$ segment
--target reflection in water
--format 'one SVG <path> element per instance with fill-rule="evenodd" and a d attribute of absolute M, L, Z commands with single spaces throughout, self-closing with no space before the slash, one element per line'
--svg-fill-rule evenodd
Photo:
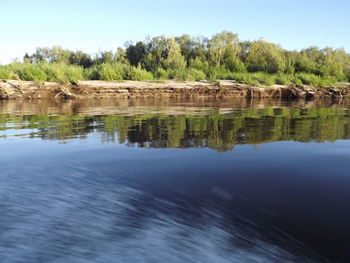
<path fill-rule="evenodd" d="M 0 262 L 256 262 L 350 262 L 348 245 L 350 240 L 348 200 L 350 200 L 350 181 L 347 164 L 350 160 L 350 119 L 347 105 L 327 105 L 320 102 L 232 101 L 106 101 L 56 101 L 0 102 L 0 183 Z"/>
<path fill-rule="evenodd" d="M 69 113 L 50 112 L 50 107 L 46 106 L 39 115 L 35 106 L 33 113 L 25 107 L 20 115 L 11 114 L 10 105 L 3 106 L 0 117 L 0 136 L 24 136 L 28 138 L 36 138 L 56 140 L 64 140 L 76 138 L 85 139 L 91 134 L 98 134 L 103 142 L 116 142 L 132 146 L 156 148 L 174 148 L 207 147 L 221 151 L 231 150 L 236 144 L 256 144 L 275 141 L 295 141 L 308 142 L 313 141 L 322 142 L 350 138 L 350 109 L 342 107 L 284 107 L 279 106 L 242 108 L 222 108 L 208 107 L 202 108 L 177 106 L 177 107 L 148 106 L 130 107 L 113 107 L 90 106 L 87 110 L 78 103 L 65 105 L 65 111 Z M 18 114 L 15 110 L 13 113 Z"/>

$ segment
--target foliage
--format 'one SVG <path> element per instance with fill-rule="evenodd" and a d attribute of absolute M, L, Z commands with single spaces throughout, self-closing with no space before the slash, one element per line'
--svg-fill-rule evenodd
<path fill-rule="evenodd" d="M 42 67 L 33 64 L 27 63 L 19 64 L 21 63 L 13 63 L 11 69 L 12 67 L 12 72 L 17 75 L 20 79 L 28 81 L 45 81 L 47 80 L 47 76 L 45 72 Z"/>
<path fill-rule="evenodd" d="M 64 64 L 54 63 L 41 63 L 40 66 L 44 71 L 46 75 L 46 79 L 47 81 L 51 81 L 63 83 L 67 83 L 69 82 L 74 84 L 78 82 L 80 80 L 84 79 L 84 72 L 82 67 L 81 66 L 71 65 L 68 66 Z"/>
<path fill-rule="evenodd" d="M 195 81 L 204 80 L 206 79 L 206 76 L 204 72 L 200 70 L 194 68 L 190 68 L 188 69 L 184 69 L 180 71 L 173 71 L 172 74 L 176 79 L 183 80 Z M 171 76 L 171 73 L 170 74 Z"/>
<path fill-rule="evenodd" d="M 275 84 L 275 76 L 270 74 L 268 74 L 264 72 L 259 72 L 251 75 L 254 81 L 258 82 L 258 83 L 266 86 L 270 86 L 274 84 Z"/>
<path fill-rule="evenodd" d="M 255 80 L 253 78 L 251 73 L 232 73 L 228 79 L 230 79 L 234 80 L 239 83 L 243 83 L 253 85 L 255 85 L 259 83 Z"/>
<path fill-rule="evenodd" d="M 166 80 L 170 78 L 170 73 L 166 70 L 160 67 L 159 67 L 156 72 L 155 74 L 156 78 L 157 78 L 161 80 Z"/>
<path fill-rule="evenodd" d="M 287 85 L 291 83 L 291 81 L 288 75 L 283 73 L 280 73 L 276 75 L 275 78 L 275 83 L 279 85 Z"/>
<path fill-rule="evenodd" d="M 141 68 L 141 66 L 136 67 L 132 66 L 131 66 L 128 71 L 127 74 L 127 78 L 130 80 L 140 81 L 145 80 L 150 80 L 154 79 L 153 75 L 152 73 L 145 70 Z"/>
<path fill-rule="evenodd" d="M 4 66 L 0 66 L 0 79 L 10 79 L 12 78 L 11 73 L 11 71 L 7 68 L 9 67 Z"/>
<path fill-rule="evenodd" d="M 298 51 L 288 51 L 275 44 L 263 40 L 253 41 L 240 41 L 237 35 L 231 32 L 223 31 L 209 39 L 204 37 L 193 37 L 186 35 L 175 37 L 158 36 L 134 43 L 128 41 L 123 48 L 119 48 L 114 51 L 102 51 L 92 55 L 79 51 L 71 51 L 58 46 L 39 48 L 31 55 L 26 53 L 23 59 L 23 63 L 14 63 L 4 66 L 0 66 L 0 78 L 6 79 L 17 78 L 25 80 L 69 82 L 75 83 L 79 80 L 87 79 L 108 81 L 129 79 L 134 80 L 170 79 L 191 80 L 210 79 L 208 80 L 231 79 L 241 83 L 270 86 L 274 84 L 287 85 L 292 84 L 299 85 L 328 86 L 340 82 L 350 81 L 350 55 L 341 49 L 311 47 Z"/>
<path fill-rule="evenodd" d="M 281 72 L 285 69 L 284 58 L 283 60 L 281 49 L 277 45 L 261 40 L 255 42 L 251 45 L 250 50 L 247 57 L 247 64 L 249 71 L 254 72 L 261 71 L 266 72 L 271 74 Z"/>
<path fill-rule="evenodd" d="M 167 51 L 167 57 L 164 59 L 163 64 L 165 69 L 167 69 L 179 71 L 183 70 L 186 66 L 186 63 L 184 57 L 182 56 L 179 44 L 177 42 L 176 43 L 174 38 L 172 38 L 167 41 L 166 45 Z"/>
<path fill-rule="evenodd" d="M 92 73 L 91 79 L 95 79 L 109 81 L 118 80 L 122 80 L 126 78 L 126 74 L 125 67 L 123 64 L 114 63 L 116 64 L 102 64 L 95 68 L 95 69 Z"/>

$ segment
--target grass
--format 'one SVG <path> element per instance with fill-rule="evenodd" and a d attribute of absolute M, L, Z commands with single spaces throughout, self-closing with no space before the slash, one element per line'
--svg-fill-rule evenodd
<path fill-rule="evenodd" d="M 294 85 L 298 86 L 307 85 L 318 87 L 335 85 L 340 81 L 333 76 L 322 76 L 306 73 L 287 74 L 283 73 L 275 74 L 270 74 L 263 72 L 257 72 L 253 73 L 245 72 L 231 72 L 223 67 L 209 68 L 208 70 L 191 67 L 179 71 L 167 70 L 159 67 L 154 75 L 140 66 L 136 67 L 125 64 L 117 63 L 96 65 L 90 68 L 85 69 L 81 66 L 58 63 L 40 63 L 36 64 L 24 63 L 13 63 L 6 66 L 0 66 L 0 79 L 17 79 L 42 82 L 47 81 L 76 84 L 80 80 L 93 80 L 116 81 L 130 80 L 141 81 L 147 80 L 162 83 L 168 79 L 173 79 L 193 81 L 205 80 L 214 81 L 222 79 L 235 80 L 236 82 L 251 85 L 271 86 L 276 84 L 281 85 Z"/>

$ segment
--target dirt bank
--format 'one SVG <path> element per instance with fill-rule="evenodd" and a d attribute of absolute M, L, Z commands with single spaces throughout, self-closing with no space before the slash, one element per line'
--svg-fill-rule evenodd
<path fill-rule="evenodd" d="M 271 87 L 259 87 L 235 83 L 232 81 L 220 81 L 219 83 L 199 82 L 190 82 L 168 81 L 161 82 L 147 81 L 141 82 L 135 81 L 115 82 L 93 81 L 81 81 L 76 85 L 63 84 L 50 82 L 41 83 L 29 81 L 5 80 L 0 82 L 0 99 L 46 99 L 59 98 L 72 99 L 76 98 L 80 99 L 93 98 L 227 98 L 267 98 L 292 99 L 335 98 L 341 99 L 350 96 L 350 88 L 338 87 L 320 87 L 316 88 L 307 86 L 301 87 L 276 85 Z"/>

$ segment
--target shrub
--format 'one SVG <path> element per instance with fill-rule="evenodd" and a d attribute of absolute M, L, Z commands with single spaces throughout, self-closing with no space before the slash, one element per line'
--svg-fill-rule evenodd
<path fill-rule="evenodd" d="M 239 83 L 242 83 L 252 85 L 256 85 L 258 84 L 257 80 L 253 78 L 253 73 L 241 72 L 232 72 L 228 74 L 226 79 L 229 79 L 234 80 Z"/>
<path fill-rule="evenodd" d="M 57 64 L 53 64 L 45 63 L 46 64 L 41 64 L 41 67 L 45 72 L 47 76 L 47 81 L 50 81 L 64 83 L 68 82 L 68 80 L 65 76 L 63 71 L 61 67 L 60 68 Z"/>
<path fill-rule="evenodd" d="M 130 66 L 129 70 L 128 68 L 127 76 L 129 80 L 141 81 L 142 80 L 153 80 L 154 78 L 153 74 L 152 73 L 147 71 L 143 69 L 139 66 L 138 67 Z"/>
<path fill-rule="evenodd" d="M 187 71 L 187 78 L 188 80 L 192 80 L 197 81 L 206 79 L 206 74 L 202 71 L 197 69 L 191 68 L 190 67 Z"/>
<path fill-rule="evenodd" d="M 99 70 L 100 66 L 96 66 L 96 65 L 90 68 L 85 69 L 84 71 L 84 75 L 86 79 L 93 80 L 99 80 L 100 78 Z"/>
<path fill-rule="evenodd" d="M 210 70 L 210 66 L 208 61 L 205 61 L 205 60 L 198 57 L 194 59 L 191 59 L 189 64 L 190 68 L 193 68 L 201 71 L 205 73 L 206 74 L 208 74 Z"/>
<path fill-rule="evenodd" d="M 47 80 L 47 76 L 45 72 L 42 68 L 32 64 L 27 63 L 21 64 L 17 63 L 12 65 L 14 69 L 13 68 L 14 73 L 18 75 L 21 80 L 32 81 L 45 81 Z"/>
<path fill-rule="evenodd" d="M 268 86 L 275 84 L 275 80 L 274 75 L 268 74 L 263 72 L 260 72 L 252 74 L 252 79 L 259 83 L 260 84 Z"/>
<path fill-rule="evenodd" d="M 170 79 L 187 80 L 188 77 L 185 68 L 184 70 L 176 71 L 172 70 L 168 70 L 169 77 Z"/>
<path fill-rule="evenodd" d="M 231 73 L 227 75 L 226 79 L 231 80 L 236 80 L 234 81 L 242 83 L 244 82 L 246 77 L 249 73 L 233 72 L 231 72 Z"/>
<path fill-rule="evenodd" d="M 213 67 L 209 69 L 208 77 L 213 80 L 220 79 L 230 79 L 232 72 L 223 67 L 217 66 L 219 67 Z"/>
<path fill-rule="evenodd" d="M 156 72 L 155 75 L 158 79 L 165 80 L 170 78 L 170 75 L 168 71 L 160 67 L 159 67 Z"/>
<path fill-rule="evenodd" d="M 77 84 L 79 80 L 81 80 L 85 79 L 83 71 L 84 73 L 83 67 L 79 66 L 75 66 L 71 65 L 71 66 L 66 67 L 64 73 L 69 82 L 73 84 Z"/>
<path fill-rule="evenodd" d="M 325 76 L 321 78 L 320 81 L 319 85 L 322 86 L 329 86 L 334 85 L 337 81 L 336 77 L 330 76 Z"/>
<path fill-rule="evenodd" d="M 275 79 L 275 83 L 281 85 L 289 85 L 291 82 L 290 78 L 285 74 L 279 74 L 277 75 L 276 75 Z"/>
<path fill-rule="evenodd" d="M 303 84 L 308 85 L 319 86 L 321 78 L 319 76 L 312 74 L 302 73 L 298 73 L 300 74 L 296 74 L 297 78 L 300 79 Z"/>
<path fill-rule="evenodd" d="M 39 67 L 44 71 L 47 77 L 46 80 L 49 81 L 64 83 L 68 83 L 69 82 L 75 84 L 80 80 L 81 80 L 85 79 L 83 67 L 74 65 L 68 65 L 60 63 L 38 63 Z"/>
<path fill-rule="evenodd" d="M 7 68 L 9 67 L 4 66 L 0 66 L 0 79 L 10 79 L 12 74 L 12 72 Z"/>
<path fill-rule="evenodd" d="M 303 83 L 297 76 L 293 76 L 291 80 L 293 81 L 291 82 L 297 86 L 302 86 L 303 84 Z"/>
<path fill-rule="evenodd" d="M 124 69 L 123 65 L 119 64 L 115 63 L 117 64 L 102 64 L 98 67 L 97 68 L 96 75 L 97 79 L 102 80 L 108 81 L 119 80 L 123 80 L 125 75 L 125 67 Z"/>
<path fill-rule="evenodd" d="M 181 80 L 196 81 L 202 80 L 206 79 L 206 76 L 204 72 L 200 70 L 192 68 L 188 68 L 190 69 L 183 69 L 185 70 L 171 72 L 170 75 L 177 79 Z"/>

